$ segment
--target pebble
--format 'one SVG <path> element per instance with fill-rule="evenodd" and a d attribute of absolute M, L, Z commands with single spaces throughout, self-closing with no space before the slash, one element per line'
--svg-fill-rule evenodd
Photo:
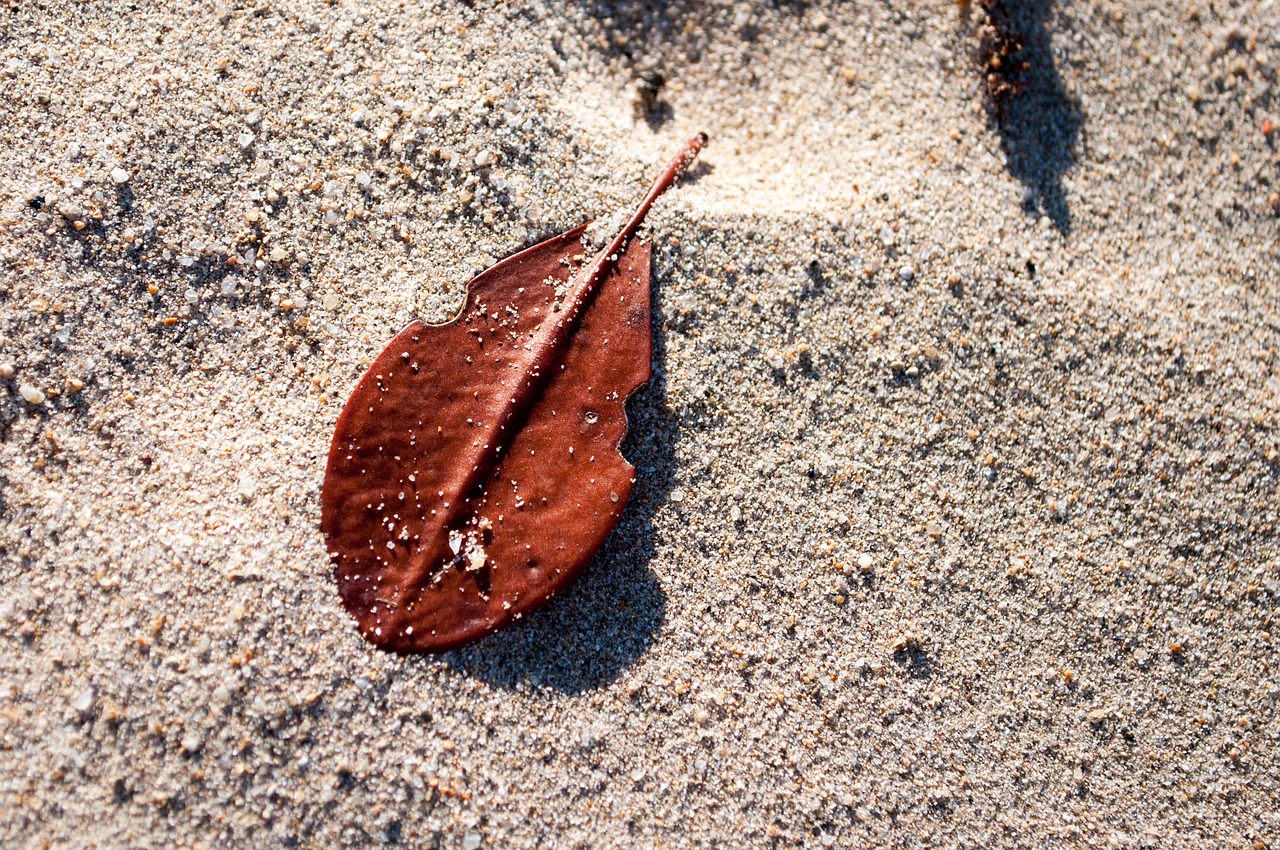
<path fill-rule="evenodd" d="M 672 491 L 669 498 L 672 503 L 680 503 L 684 501 L 686 495 L 683 490 L 677 489 Z"/>
<path fill-rule="evenodd" d="M 242 149 L 246 149 L 252 145 L 256 138 L 254 134 L 250 132 L 245 132 L 238 135 L 237 142 Z"/>
<path fill-rule="evenodd" d="M 0 362 L 0 379 L 8 380 L 13 378 L 16 374 L 16 368 L 12 362 Z"/>
<path fill-rule="evenodd" d="M 482 837 L 478 832 L 470 831 L 465 834 L 463 841 L 463 846 L 464 850 L 478 850 L 482 842 Z"/>
<path fill-rule="evenodd" d="M 87 688 L 78 694 L 72 704 L 73 709 L 83 717 L 91 713 L 95 703 L 96 693 L 93 688 Z"/>
<path fill-rule="evenodd" d="M 42 405 L 46 400 L 46 394 L 39 389 L 27 383 L 22 383 L 19 388 L 19 394 L 25 401 L 32 405 Z"/>
<path fill-rule="evenodd" d="M 199 752 L 203 746 L 203 741 L 199 736 L 192 734 L 183 738 L 181 744 L 182 750 L 189 755 L 193 755 Z"/>
<path fill-rule="evenodd" d="M 487 150 L 483 150 L 476 155 L 475 164 L 479 167 L 487 167 L 493 165 L 496 161 L 496 155 L 491 151 Z"/>
<path fill-rule="evenodd" d="M 115 184 L 120 185 L 127 183 L 130 178 L 130 173 L 124 167 L 115 167 L 110 173 L 110 178 Z"/>
<path fill-rule="evenodd" d="M 916 272 L 913 267 L 909 265 L 904 265 L 899 271 L 899 277 L 905 282 L 910 282 L 914 280 Z"/>

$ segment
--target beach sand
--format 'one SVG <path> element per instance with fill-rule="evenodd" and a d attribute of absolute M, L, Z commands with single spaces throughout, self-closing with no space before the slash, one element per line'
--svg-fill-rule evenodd
<path fill-rule="evenodd" d="M 1280 847 L 1277 647 L 1280 368 L 1279 195 L 1280 21 L 1277 3 L 1020 2 L 1012 21 L 1026 39 L 1027 88 L 993 117 L 982 66 L 980 9 L 943 3 L 671 3 L 371 3 L 13 4 L 0 27 L 0 656 L 0 845 L 6 848 L 291 847 Z M 631 206 L 680 142 L 703 129 L 712 137 L 695 171 L 653 209 L 655 380 L 632 399 L 625 451 L 640 476 L 623 521 L 585 576 L 565 595 L 517 626 L 448 656 L 397 657 L 370 648 L 339 604 L 319 526 L 319 493 L 333 424 L 362 369 L 411 318 L 448 319 L 474 273 L 540 239 Z M 667 81 L 652 113 L 634 104 L 638 75 L 658 69 Z"/>

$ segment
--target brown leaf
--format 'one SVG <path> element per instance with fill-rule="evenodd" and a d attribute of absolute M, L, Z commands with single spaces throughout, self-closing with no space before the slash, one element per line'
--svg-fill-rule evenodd
<path fill-rule="evenodd" d="M 434 327 L 415 321 L 398 334 L 359 381 L 336 425 L 322 496 L 322 522 L 342 601 L 370 642 L 392 651 L 444 651 L 482 637 L 545 603 L 585 568 L 619 519 L 634 482 L 634 469 L 617 450 L 627 428 L 625 401 L 650 375 L 650 245 L 632 238 L 654 200 L 674 182 L 706 142 L 700 135 L 666 168 L 622 232 L 584 265 L 584 225 L 506 259 L 471 280 L 463 309 L 453 321 Z"/>

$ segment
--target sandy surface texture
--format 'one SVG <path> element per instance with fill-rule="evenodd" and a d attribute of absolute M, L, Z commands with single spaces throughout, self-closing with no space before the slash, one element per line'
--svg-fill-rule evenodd
<path fill-rule="evenodd" d="M 998 123 L 989 115 L 978 9 L 948 2 L 759 4 L 308 2 L 123 4 L 15 1 L 0 22 L 0 845 L 6 848 L 295 847 L 1280 847 L 1277 602 L 1280 597 L 1280 286 L 1278 275 L 1280 7 L 1272 0 L 1224 3 L 1006 0 L 1031 68 Z M 698 168 L 652 212 L 655 380 L 629 403 L 632 431 L 624 446 L 640 477 L 620 527 L 574 589 L 516 627 L 445 657 L 396 657 L 369 648 L 339 605 L 319 525 L 319 492 L 334 419 L 363 368 L 410 318 L 448 318 L 473 273 L 542 238 L 634 204 L 657 168 L 696 130 L 712 136 Z M 657 69 L 667 80 L 648 114 L 634 104 L 636 79 Z"/>

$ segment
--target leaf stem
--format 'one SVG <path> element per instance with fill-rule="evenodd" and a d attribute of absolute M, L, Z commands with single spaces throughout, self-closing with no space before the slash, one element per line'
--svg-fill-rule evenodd
<path fill-rule="evenodd" d="M 658 197 L 671 187 L 695 159 L 708 140 L 706 133 L 700 133 L 688 141 L 684 147 L 655 180 L 648 193 L 623 229 L 602 254 L 610 257 L 620 252 L 623 248 L 627 239 L 637 230 Z"/>
<path fill-rule="evenodd" d="M 643 222 L 656 199 L 672 186 L 695 159 L 708 140 L 707 133 L 700 133 L 690 139 L 656 179 L 626 225 L 614 238 L 608 246 L 597 254 L 589 266 L 583 270 L 580 286 L 576 287 L 575 302 L 570 308 L 571 315 L 576 315 L 581 306 L 588 301 L 611 263 L 615 262 L 630 238 Z"/>
<path fill-rule="evenodd" d="M 511 427 L 526 415 L 558 356 L 568 340 L 576 331 L 581 313 L 588 305 L 603 279 L 624 251 L 627 240 L 638 229 L 655 200 L 672 185 L 693 161 L 707 141 L 706 133 L 700 133 L 689 141 L 658 177 L 622 231 L 583 268 L 575 279 L 558 319 L 549 314 L 536 333 L 527 360 L 529 364 L 518 387 L 513 389 L 509 404 L 489 431 L 487 450 L 468 476 L 462 489 L 465 499 L 461 499 L 440 518 L 442 527 L 453 529 L 463 512 L 463 502 L 472 499 L 479 483 L 485 481 L 505 448 L 496 438 L 500 428 Z M 424 582 L 431 572 L 429 566 L 417 577 L 417 583 Z"/>

